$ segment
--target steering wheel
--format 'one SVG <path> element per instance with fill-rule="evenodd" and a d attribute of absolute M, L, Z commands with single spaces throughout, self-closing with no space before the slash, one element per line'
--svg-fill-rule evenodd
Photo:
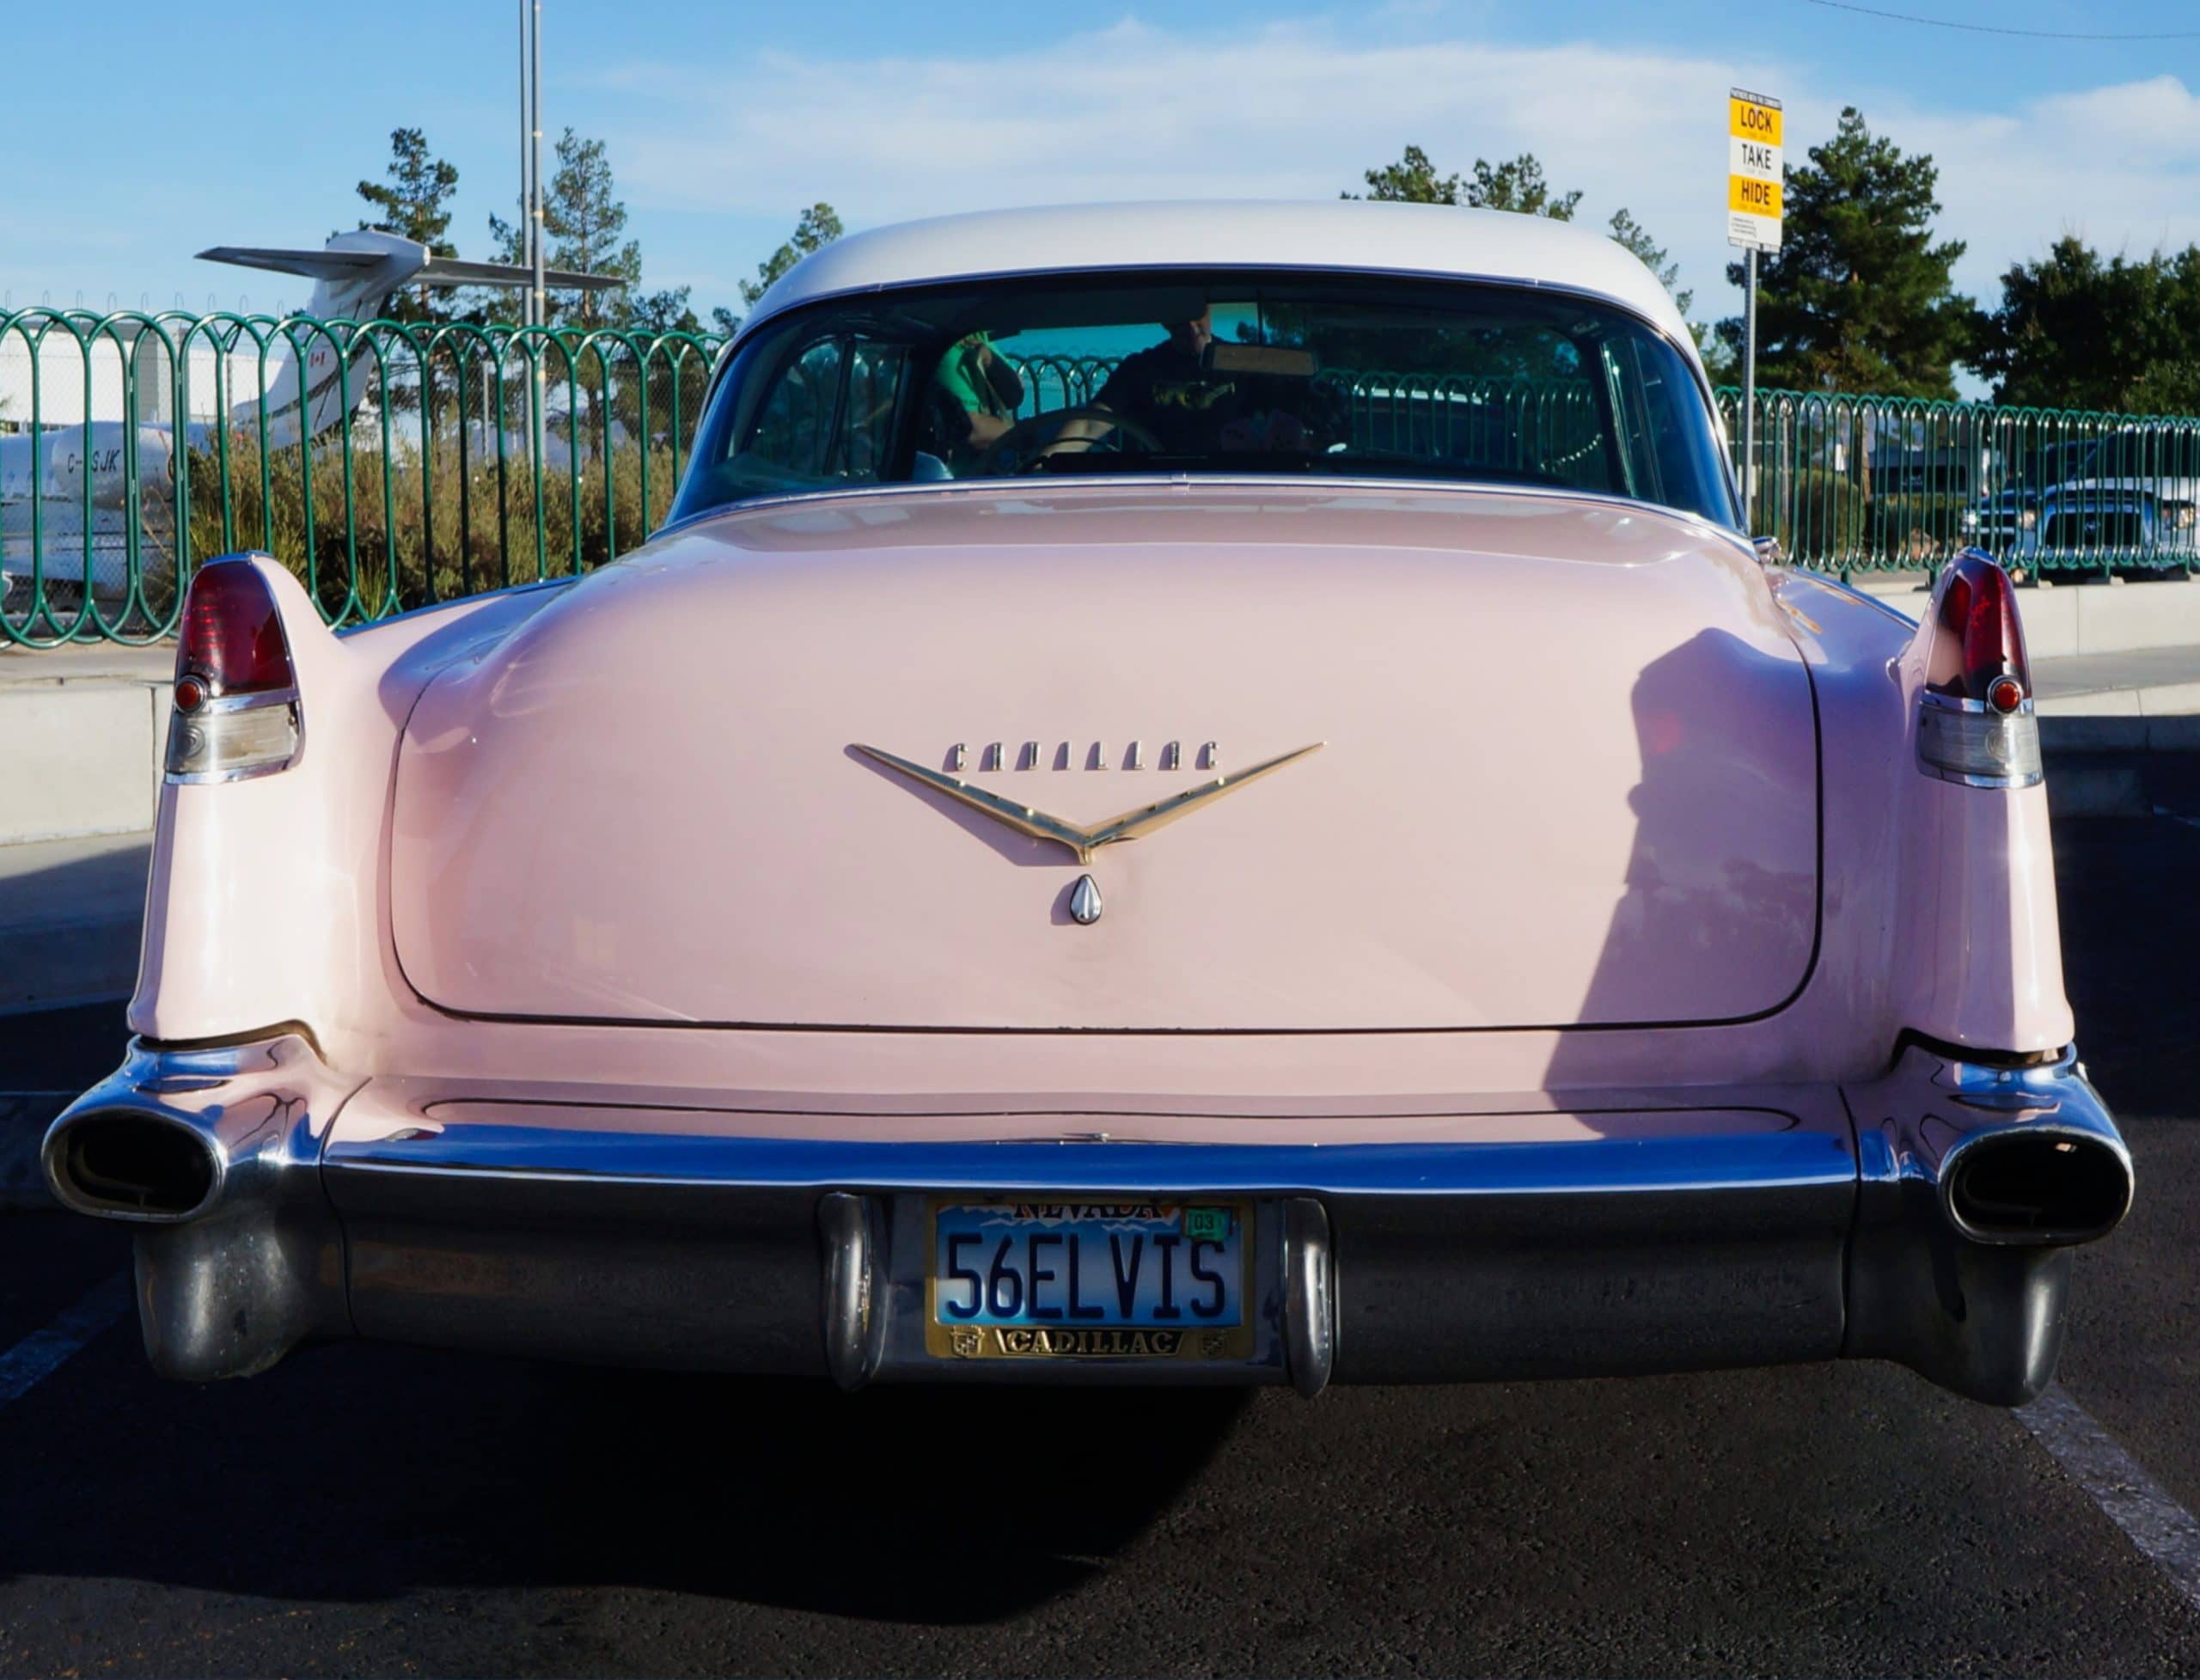
<path fill-rule="evenodd" d="M 1042 457 L 1072 423 L 1085 421 L 1104 428 L 1097 437 L 1067 441 L 1120 449 L 1123 438 L 1150 454 L 1164 452 L 1164 445 L 1150 430 L 1131 418 L 1097 406 L 1079 406 L 1043 412 L 1019 421 L 997 438 L 982 456 L 982 467 L 989 475 L 1005 476 L 1027 468 Z"/>

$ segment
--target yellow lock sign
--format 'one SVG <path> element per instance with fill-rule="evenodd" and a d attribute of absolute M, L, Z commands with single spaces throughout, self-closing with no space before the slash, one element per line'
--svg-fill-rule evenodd
<path fill-rule="evenodd" d="M 1727 218 L 1729 244 L 1745 248 L 1775 251 L 1781 247 L 1783 211 L 1783 111 L 1779 100 L 1737 89 L 1729 90 L 1729 182 Z"/>

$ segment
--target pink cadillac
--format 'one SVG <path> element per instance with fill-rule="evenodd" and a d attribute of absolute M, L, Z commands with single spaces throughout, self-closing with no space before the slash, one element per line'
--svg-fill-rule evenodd
<path fill-rule="evenodd" d="M 980 215 L 878 230 L 816 254 L 772 290 L 722 359 L 672 518 L 649 545 L 592 575 L 461 601 L 338 636 L 280 565 L 247 554 L 203 567 L 189 594 L 128 1058 L 53 1125 L 46 1168 L 70 1207 L 135 1224 L 144 1338 L 159 1371 L 192 1380 L 260 1371 L 307 1339 L 344 1335 L 588 1359 L 875 1380 L 1396 1382 L 1651 1371 L 1853 1356 L 1897 1359 L 1964 1395 L 2017 1402 L 2053 1374 L 2074 1246 L 2110 1231 L 2130 1200 L 2130 1157 L 2071 1050 L 2030 675 L 2008 580 L 1983 555 L 1947 565 L 1922 626 L 1749 540 L 1698 357 L 1659 282 L 1610 240 L 1542 219 L 1363 203 L 1141 205 Z"/>

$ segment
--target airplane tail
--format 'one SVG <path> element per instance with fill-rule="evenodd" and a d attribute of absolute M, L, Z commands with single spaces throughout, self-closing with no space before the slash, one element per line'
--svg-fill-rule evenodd
<path fill-rule="evenodd" d="M 303 314 L 315 321 L 365 323 L 379 317 L 391 296 L 405 285 L 523 288 L 533 284 L 532 271 L 521 266 L 462 261 L 436 256 L 426 245 L 378 229 L 333 235 L 321 250 L 218 246 L 198 254 L 200 259 L 312 278 L 317 282 Z M 235 405 L 230 412 L 231 425 L 256 431 L 263 409 L 268 416 L 267 444 L 275 449 L 322 434 L 364 400 L 374 357 L 364 345 L 339 352 L 336 333 L 302 331 L 302 356 L 289 348 L 264 396 Z M 601 290 L 622 287 L 626 282 L 614 277 L 551 269 L 544 274 L 548 289 Z"/>

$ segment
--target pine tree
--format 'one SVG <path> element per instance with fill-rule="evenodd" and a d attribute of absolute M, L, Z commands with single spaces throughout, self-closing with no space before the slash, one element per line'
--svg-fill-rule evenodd
<path fill-rule="evenodd" d="M 1341 198 L 1486 208 L 1573 221 L 1584 194 L 1579 190 L 1554 195 L 1539 159 L 1527 152 L 1494 165 L 1477 157 L 1469 178 L 1455 174 L 1439 176 L 1422 148 L 1409 144 L 1398 162 L 1364 173 L 1366 194 L 1341 193 Z M 1678 290 L 1678 266 L 1624 207 L 1616 211 L 1609 223 L 1611 237 L 1648 266 L 1671 295 L 1684 316 L 1693 303 L 1693 292 Z M 1690 324 L 1700 348 L 1704 345 L 1706 328 Z"/>
<path fill-rule="evenodd" d="M 544 203 L 545 266 L 621 278 L 631 290 L 641 280 L 641 253 L 637 241 L 620 241 L 628 215 L 617 193 L 603 141 L 580 137 L 569 125 L 555 144 L 557 167 L 547 184 Z M 549 323 L 591 329 L 626 315 L 614 296 L 587 290 L 569 297 L 553 290 L 545 302 Z M 490 231 L 504 262 L 519 263 L 524 260 L 521 229 L 492 214 Z"/>
<path fill-rule="evenodd" d="M 1693 303 L 1693 291 L 1680 290 L 1678 285 L 1679 270 L 1678 263 L 1671 260 L 1666 249 L 1657 244 L 1652 235 L 1622 207 L 1614 212 L 1609 225 L 1611 238 L 1644 263 L 1671 294 L 1678 309 L 1684 316 Z"/>
<path fill-rule="evenodd" d="M 1554 197 L 1548 186 L 1541 162 L 1531 154 L 1525 153 L 1494 166 L 1477 157 L 1464 199 L 1468 206 L 1540 216 L 1560 221 L 1571 221 L 1584 194 L 1579 190 Z"/>
<path fill-rule="evenodd" d="M 1928 154 L 1906 155 L 1890 140 L 1872 135 L 1858 110 L 1843 110 L 1835 137 L 1809 151 L 1809 163 L 1788 171 L 1782 249 L 1760 261 L 1757 370 L 1764 386 L 1943 398 L 1953 395 L 1952 368 L 1968 346 L 1974 313 L 1971 300 L 1953 291 L 1951 272 L 1967 247 L 1960 241 L 1933 242 L 1937 168 Z M 1743 324 L 1738 316 L 1720 322 L 1720 337 L 1739 353 Z M 1738 288 L 1745 283 L 1744 266 L 1729 264 L 1727 278 Z"/>
<path fill-rule="evenodd" d="M 1366 194 L 1341 193 L 1342 198 L 1488 208 L 1571 221 L 1583 195 L 1580 191 L 1553 196 L 1538 159 L 1527 152 L 1494 165 L 1477 157 L 1469 180 L 1456 174 L 1439 176 L 1424 150 L 1409 144 L 1399 162 L 1365 172 Z"/>
<path fill-rule="evenodd" d="M 801 211 L 794 234 L 758 267 L 758 280 L 742 282 L 740 287 L 744 304 L 752 309 L 769 287 L 805 257 L 840 238 L 843 232 L 842 223 L 831 205 L 821 202 Z"/>
<path fill-rule="evenodd" d="M 1460 204 L 1461 177 L 1456 174 L 1438 177 L 1426 152 L 1416 145 L 1408 144 L 1399 162 L 1364 172 L 1364 180 L 1370 190 L 1365 194 L 1341 192 L 1341 199 L 1456 205 Z"/>
<path fill-rule="evenodd" d="M 703 328 L 691 305 L 692 288 L 685 285 L 648 293 L 629 292 L 626 296 L 622 327 L 627 331 L 648 336 L 659 336 L 675 333 L 696 333 Z"/>
<path fill-rule="evenodd" d="M 431 154 L 422 129 L 400 126 L 391 132 L 391 155 L 385 183 L 361 180 L 356 188 L 359 197 L 382 213 L 371 222 L 362 220 L 360 229 L 376 227 L 424 244 L 437 257 L 454 258 L 457 253 L 446 236 L 452 217 L 448 205 L 460 178 L 455 166 Z M 384 308 L 390 319 L 406 322 L 449 319 L 448 293 L 423 286 L 416 295 L 398 294 Z"/>

